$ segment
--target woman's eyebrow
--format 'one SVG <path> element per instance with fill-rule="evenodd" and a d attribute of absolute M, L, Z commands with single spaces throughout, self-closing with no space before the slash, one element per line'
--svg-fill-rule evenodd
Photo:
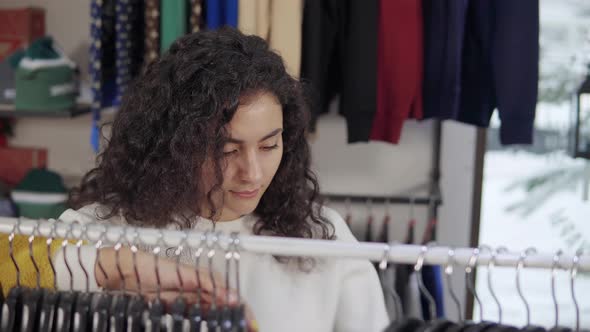
<path fill-rule="evenodd" d="M 283 128 L 277 128 L 259 140 L 259 142 L 262 142 L 283 132 Z M 244 141 L 239 139 L 233 138 L 229 138 L 226 143 L 240 144 L 244 143 Z"/>

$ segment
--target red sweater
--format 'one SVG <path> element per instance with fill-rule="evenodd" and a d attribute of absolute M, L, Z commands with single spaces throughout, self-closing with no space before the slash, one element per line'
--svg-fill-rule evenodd
<path fill-rule="evenodd" d="M 378 39 L 377 74 L 377 110 L 373 122 L 370 139 L 390 142 L 396 144 L 400 139 L 403 122 L 408 118 L 422 119 L 422 91 L 423 55 L 422 0 L 380 0 L 380 11 Z"/>

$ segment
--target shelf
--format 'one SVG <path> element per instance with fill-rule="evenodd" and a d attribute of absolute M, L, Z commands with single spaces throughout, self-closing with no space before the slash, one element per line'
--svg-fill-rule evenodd
<path fill-rule="evenodd" d="M 0 118 L 67 118 L 71 118 L 90 113 L 90 106 L 87 104 L 78 104 L 73 108 L 64 110 L 44 111 L 34 111 L 20 110 L 16 111 L 13 104 L 0 104 Z"/>

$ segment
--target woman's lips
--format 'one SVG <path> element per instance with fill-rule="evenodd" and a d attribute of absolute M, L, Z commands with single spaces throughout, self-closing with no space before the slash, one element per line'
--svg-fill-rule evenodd
<path fill-rule="evenodd" d="M 259 189 L 255 189 L 257 190 L 247 191 L 230 191 L 231 193 L 240 198 L 242 198 L 247 199 L 256 197 L 259 191 Z"/>

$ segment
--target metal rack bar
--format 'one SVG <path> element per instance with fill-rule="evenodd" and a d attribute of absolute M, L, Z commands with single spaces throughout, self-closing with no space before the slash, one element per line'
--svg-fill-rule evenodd
<path fill-rule="evenodd" d="M 354 203 L 365 203 L 370 200 L 373 203 L 380 203 L 403 204 L 408 205 L 412 203 L 416 205 L 427 205 L 434 204 L 439 205 L 443 203 L 439 196 L 438 198 L 401 196 L 389 196 L 367 195 L 359 195 L 335 194 L 331 194 L 327 193 L 325 194 L 321 194 L 322 197 L 330 200 L 331 201 L 344 201 L 349 200 Z"/>
<path fill-rule="evenodd" d="M 449 247 L 437 246 L 429 248 L 424 254 L 422 245 L 393 245 L 374 243 L 302 239 L 262 236 L 240 235 L 240 250 L 256 253 L 263 253 L 282 256 L 332 257 L 360 259 L 368 259 L 375 262 L 380 261 L 386 256 L 388 261 L 400 264 L 414 264 L 423 253 L 425 265 L 445 265 L 448 261 Z M 98 224 L 83 225 L 60 222 L 29 220 L 21 220 L 14 218 L 0 218 L 0 233 L 11 233 L 14 229 L 17 234 L 30 235 L 37 226 L 38 236 L 48 237 L 53 233 L 53 237 L 85 240 L 95 242 L 101 239 L 106 243 L 115 244 L 120 238 L 126 243 L 135 240 L 136 231 L 143 244 L 154 246 L 161 245 L 176 246 L 184 239 L 185 231 L 128 227 Z M 188 231 L 187 246 L 195 249 L 202 245 L 201 240 L 204 236 L 207 243 L 225 250 L 231 242 L 230 235 L 219 233 L 203 233 Z M 539 253 L 525 257 L 524 266 L 528 268 L 543 268 L 548 269 L 553 266 L 553 254 Z M 521 258 L 520 253 L 500 253 L 496 257 L 495 265 L 515 267 Z M 456 266 L 467 266 L 473 255 L 474 248 L 456 248 L 454 259 Z M 572 269 L 574 256 L 564 254 L 558 261 L 562 269 Z M 579 270 L 590 271 L 590 255 L 579 256 Z M 475 264 L 486 265 L 492 257 L 491 252 L 481 251 Z"/>

